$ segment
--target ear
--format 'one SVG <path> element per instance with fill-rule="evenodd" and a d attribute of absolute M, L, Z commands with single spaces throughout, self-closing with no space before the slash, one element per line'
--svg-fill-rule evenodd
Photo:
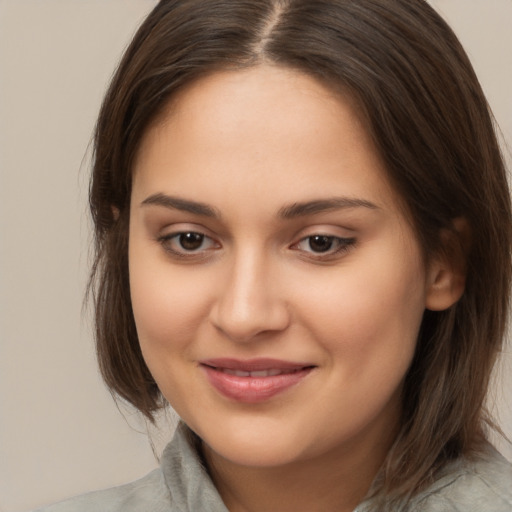
<path fill-rule="evenodd" d="M 458 301 L 464 292 L 465 287 L 467 264 L 467 256 L 470 245 L 470 228 L 465 218 L 458 218 L 453 221 L 452 229 L 443 229 L 440 235 L 442 247 L 438 254 L 432 258 L 428 266 L 427 273 L 426 309 L 437 311 L 446 310 Z"/>
<path fill-rule="evenodd" d="M 111 209 L 114 220 L 116 221 L 119 219 L 120 213 L 120 209 L 115 206 L 111 205 Z"/>

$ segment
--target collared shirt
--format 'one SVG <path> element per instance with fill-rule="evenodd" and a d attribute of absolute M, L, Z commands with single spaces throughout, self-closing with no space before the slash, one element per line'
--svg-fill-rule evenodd
<path fill-rule="evenodd" d="M 222 500 L 202 463 L 201 458 L 195 449 L 189 442 L 183 428 L 178 428 L 173 439 L 163 452 L 160 468 L 156 469 L 140 480 L 121 486 L 85 494 L 39 510 L 34 512 L 229 512 Z M 512 512 L 512 466 L 490 444 L 484 453 L 474 460 L 460 459 L 448 465 L 433 485 L 415 497 L 406 505 L 398 506 L 397 512 Z M 365 512 L 371 509 L 372 501 L 368 500 L 359 505 L 353 512 Z"/>

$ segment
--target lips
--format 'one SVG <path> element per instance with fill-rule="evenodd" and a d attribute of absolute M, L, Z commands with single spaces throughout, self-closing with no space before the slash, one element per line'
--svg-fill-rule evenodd
<path fill-rule="evenodd" d="M 200 368 L 205 372 L 207 379 L 214 389 L 226 398 L 240 402 L 251 403 L 263 402 L 292 388 L 310 374 L 315 365 L 268 359 L 257 359 L 244 361 L 233 359 L 211 359 L 200 362 Z"/>
<path fill-rule="evenodd" d="M 233 370 L 231 369 L 217 368 L 218 370 L 223 372 L 229 375 L 234 375 L 240 377 L 270 377 L 294 372 L 300 370 L 292 370 L 292 371 L 277 369 L 278 368 L 273 369 L 254 371 Z"/>

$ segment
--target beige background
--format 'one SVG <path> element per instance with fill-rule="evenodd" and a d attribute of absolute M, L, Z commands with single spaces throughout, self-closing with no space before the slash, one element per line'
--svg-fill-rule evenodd
<path fill-rule="evenodd" d="M 125 410 L 121 416 L 98 377 L 87 319 L 80 311 L 87 270 L 89 231 L 86 203 L 88 164 L 84 158 L 101 98 L 118 57 L 136 27 L 155 2 L 150 0 L 0 0 L 0 512 L 17 512 L 92 489 L 114 485 L 137 478 L 156 465 L 143 423 L 136 415 Z M 507 141 L 512 141 L 512 0 L 437 0 L 433 3 L 445 14 L 469 52 Z M 495 389 L 503 428 L 512 437 L 512 354 L 505 361 L 508 367 L 504 380 Z M 158 449 L 168 436 L 172 427 L 165 423 L 160 432 L 152 433 Z M 501 450 L 512 460 L 512 446 L 501 443 Z"/>

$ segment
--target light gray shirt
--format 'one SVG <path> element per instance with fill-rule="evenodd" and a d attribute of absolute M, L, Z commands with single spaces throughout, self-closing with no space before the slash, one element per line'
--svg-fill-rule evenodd
<path fill-rule="evenodd" d="M 178 428 L 174 438 L 164 451 L 160 467 L 141 479 L 125 485 L 82 495 L 45 508 L 39 509 L 37 512 L 229 512 L 223 502 L 205 469 L 197 452 L 189 443 L 182 429 Z M 481 457 L 472 461 L 461 459 L 450 464 L 434 484 L 416 497 L 409 504 L 398 507 L 397 512 L 512 512 L 512 466 L 490 444 Z M 371 506 L 371 499 L 359 505 L 354 512 L 366 512 Z"/>

